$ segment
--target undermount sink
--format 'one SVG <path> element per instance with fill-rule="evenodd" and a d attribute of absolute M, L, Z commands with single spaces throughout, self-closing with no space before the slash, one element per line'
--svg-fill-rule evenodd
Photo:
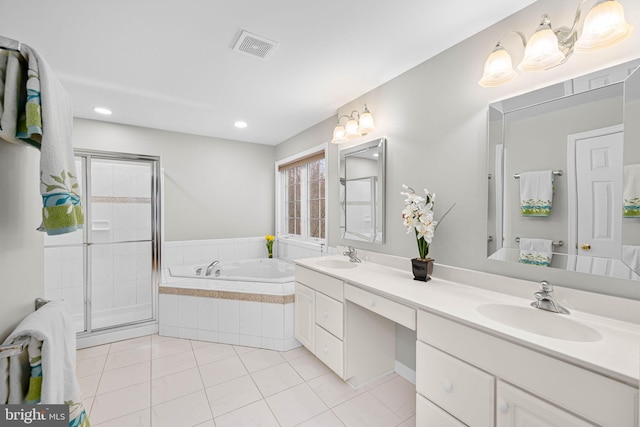
<path fill-rule="evenodd" d="M 357 263 L 347 261 L 332 259 L 322 260 L 316 261 L 316 264 L 322 267 L 340 269 L 356 268 Z"/>
<path fill-rule="evenodd" d="M 531 333 L 547 337 L 570 341 L 587 342 L 594 342 L 602 339 L 602 335 L 594 329 L 590 327 L 577 322 L 561 314 L 554 313 L 531 307 L 517 306 L 502 304 L 486 304 L 478 307 L 477 311 L 482 315 L 489 319 L 510 327 L 516 328 Z"/>

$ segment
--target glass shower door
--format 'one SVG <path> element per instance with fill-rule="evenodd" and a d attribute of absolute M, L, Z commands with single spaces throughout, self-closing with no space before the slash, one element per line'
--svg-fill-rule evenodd
<path fill-rule="evenodd" d="M 156 312 L 159 246 L 160 242 L 159 157 L 76 150 L 77 171 L 80 177 L 86 222 L 84 229 L 70 234 L 58 236 L 45 236 L 45 298 L 64 299 L 70 304 L 76 319 L 76 329 L 80 336 L 90 336 L 95 332 L 155 322 Z"/>

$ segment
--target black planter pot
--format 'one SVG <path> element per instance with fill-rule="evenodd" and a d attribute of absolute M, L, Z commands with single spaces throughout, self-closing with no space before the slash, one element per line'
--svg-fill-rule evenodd
<path fill-rule="evenodd" d="M 415 258 L 411 260 L 412 262 L 412 269 L 414 277 L 414 280 L 423 281 L 425 282 L 430 280 L 432 275 L 433 271 L 434 260 L 430 258 L 424 259 Z"/>

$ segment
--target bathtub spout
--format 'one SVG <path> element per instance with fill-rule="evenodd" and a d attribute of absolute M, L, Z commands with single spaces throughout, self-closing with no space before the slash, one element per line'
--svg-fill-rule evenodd
<path fill-rule="evenodd" d="M 205 274 L 206 276 L 210 276 L 213 269 L 219 262 L 218 260 L 214 260 L 212 263 L 207 266 Z"/>

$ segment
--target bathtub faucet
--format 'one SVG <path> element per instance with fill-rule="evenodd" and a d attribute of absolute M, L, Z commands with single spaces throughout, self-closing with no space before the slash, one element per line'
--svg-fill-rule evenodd
<path fill-rule="evenodd" d="M 215 266 L 219 264 L 219 262 L 218 260 L 214 260 L 212 263 L 207 266 L 205 274 L 206 276 L 210 276 L 212 271 L 213 270 Z"/>

